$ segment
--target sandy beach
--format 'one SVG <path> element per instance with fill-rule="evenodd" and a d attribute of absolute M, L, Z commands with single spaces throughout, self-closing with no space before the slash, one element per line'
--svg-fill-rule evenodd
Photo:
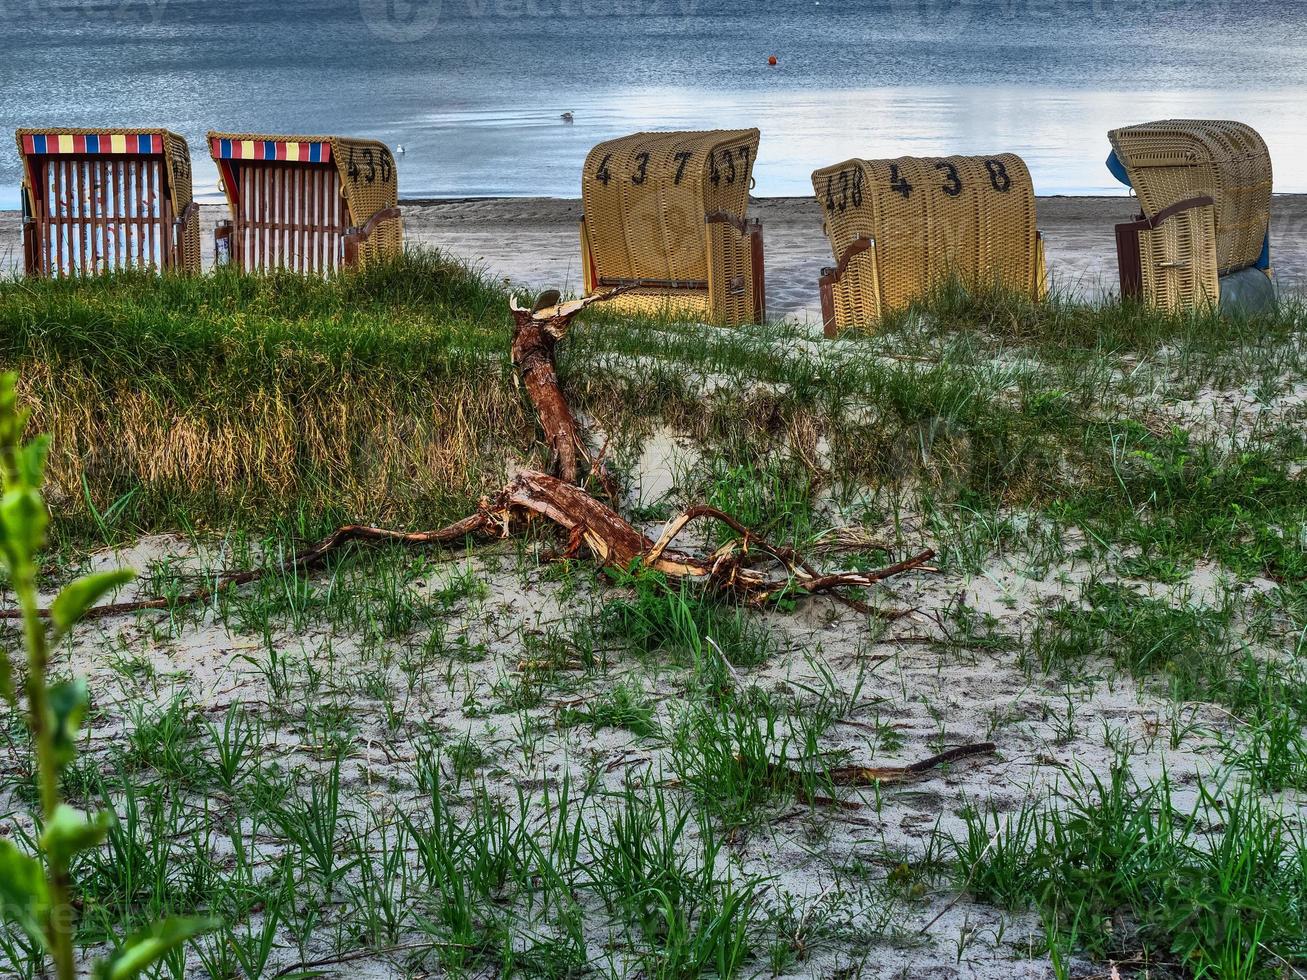
<path fill-rule="evenodd" d="M 577 230 L 582 204 L 576 199 L 526 197 L 410 201 L 404 203 L 406 242 L 440 249 L 475 265 L 492 276 L 530 288 L 558 287 L 571 292 L 579 287 L 580 272 Z M 1038 223 L 1044 239 L 1054 287 L 1091 299 L 1114 289 L 1117 279 L 1113 225 L 1134 217 L 1134 201 L 1123 197 L 1056 197 L 1038 198 Z M 831 263 L 830 248 L 822 232 L 820 205 L 812 198 L 760 198 L 750 203 L 750 214 L 763 220 L 766 239 L 767 302 L 770 316 L 819 320 L 816 280 L 822 267 Z M 1307 280 L 1307 195 L 1276 195 L 1272 209 L 1272 260 L 1281 290 L 1300 292 Z M 0 271 L 11 272 L 20 267 L 20 217 L 16 211 L 0 211 Z M 221 204 L 201 207 L 205 268 L 212 263 L 213 225 L 226 215 Z"/>

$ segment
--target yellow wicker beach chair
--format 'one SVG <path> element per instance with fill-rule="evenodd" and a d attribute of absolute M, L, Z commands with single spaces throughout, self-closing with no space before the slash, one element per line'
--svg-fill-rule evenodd
<path fill-rule="evenodd" d="M 16 135 L 23 166 L 23 243 L 25 271 L 33 276 L 85 275 L 132 267 L 196 272 L 200 265 L 198 209 L 192 199 L 190 153 L 185 138 L 162 129 L 19 129 Z"/>
<path fill-rule="evenodd" d="M 989 156 L 852 160 L 813 172 L 813 187 L 825 213 L 825 227 L 837 265 L 823 270 L 820 283 L 824 327 L 828 337 L 851 327 L 872 328 L 884 315 L 902 309 L 951 276 L 968 285 L 999 286 L 1042 298 L 1045 288 L 1043 243 L 1036 228 L 1035 201 L 1031 177 L 1025 163 L 1012 153 Z"/>
<path fill-rule="evenodd" d="M 232 218 L 220 224 L 215 234 L 219 261 L 233 261 L 242 269 L 286 268 L 307 273 L 325 273 L 400 253 L 403 242 L 402 220 L 398 204 L 398 183 L 395 162 L 387 146 L 377 141 L 339 137 L 275 136 L 209 132 L 209 151 L 217 164 Z"/>
<path fill-rule="evenodd" d="M 1116 226 L 1122 294 L 1170 311 L 1193 309 L 1222 302 L 1222 278 L 1246 295 L 1250 277 L 1244 270 L 1260 270 L 1267 280 L 1256 291 L 1273 301 L 1275 293 L 1270 281 L 1268 232 L 1272 181 L 1270 154 L 1258 132 L 1239 122 L 1203 120 L 1167 120 L 1117 129 L 1108 134 L 1114 151 L 1108 162 L 1109 169 L 1136 191 L 1142 212 L 1137 220 Z"/>
<path fill-rule="evenodd" d="M 725 326 L 764 320 L 765 292 L 761 222 L 746 219 L 748 197 L 759 140 L 758 129 L 728 131 L 640 133 L 600 144 L 589 153 L 582 176 L 583 217 L 580 230 L 584 284 L 587 294 L 621 285 L 630 289 L 611 303 L 630 312 L 685 314 Z"/>

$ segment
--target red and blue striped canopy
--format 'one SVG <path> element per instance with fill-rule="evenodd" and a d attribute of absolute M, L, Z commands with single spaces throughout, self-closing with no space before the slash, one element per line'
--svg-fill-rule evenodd
<path fill-rule="evenodd" d="M 331 143 L 324 141 L 302 141 L 282 139 L 239 139 L 216 137 L 211 140 L 211 155 L 216 160 L 248 160 L 326 163 L 331 161 Z"/>
<path fill-rule="evenodd" d="M 163 154 L 163 133 L 141 133 L 119 134 L 107 133 L 91 134 L 48 132 L 44 133 L 24 133 L 22 137 L 23 153 L 31 155 L 62 154 Z"/>

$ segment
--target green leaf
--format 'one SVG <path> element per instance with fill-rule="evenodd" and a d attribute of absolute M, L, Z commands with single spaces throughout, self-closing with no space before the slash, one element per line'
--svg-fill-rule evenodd
<path fill-rule="evenodd" d="M 89 700 L 85 682 L 81 677 L 59 682 L 48 688 L 46 696 L 47 713 L 57 764 L 61 768 L 71 762 L 76 753 L 77 741 L 88 707 Z"/>
<path fill-rule="evenodd" d="M 81 618 L 99 599 L 129 582 L 136 576 L 130 568 L 108 571 L 89 574 L 73 581 L 62 589 L 51 606 L 51 619 L 54 625 L 56 636 L 63 634 Z"/>
<path fill-rule="evenodd" d="M 214 928 L 219 924 L 217 920 L 205 918 L 168 918 L 156 922 L 128 939 L 106 959 L 96 965 L 95 974 L 97 980 L 132 980 L 144 970 L 156 963 L 171 950 L 197 935 Z"/>
<path fill-rule="evenodd" d="M 0 918 L 6 919 L 19 927 L 35 942 L 44 947 L 45 942 L 42 924 L 47 914 L 49 905 L 47 887 L 42 866 L 37 859 L 22 852 L 10 841 L 0 838 Z"/>
<path fill-rule="evenodd" d="M 66 868 L 71 857 L 78 853 L 95 847 L 104 840 L 113 818 L 109 811 L 101 811 L 93 815 L 89 815 L 66 804 L 60 803 L 42 832 L 41 845 L 54 867 Z"/>
<path fill-rule="evenodd" d="M 45 541 L 45 532 L 48 522 L 48 514 L 39 492 L 26 486 L 8 490 L 0 499 L 0 522 L 3 526 L 6 546 L 12 558 L 21 561 L 30 560 L 39 552 Z"/>

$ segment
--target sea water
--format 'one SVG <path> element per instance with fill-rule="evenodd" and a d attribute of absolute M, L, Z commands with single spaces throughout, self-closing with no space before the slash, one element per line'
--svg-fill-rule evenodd
<path fill-rule="evenodd" d="M 202 137 L 206 130 L 374 136 L 396 148 L 403 196 L 577 195 L 587 148 L 603 139 L 642 128 L 760 127 L 763 134 L 756 172 L 758 195 L 808 195 L 812 169 L 850 157 L 1015 151 L 1027 159 L 1040 194 L 1122 193 L 1103 165 L 1109 128 L 1156 118 L 1183 116 L 1235 118 L 1259 128 L 1272 148 L 1277 191 L 1307 191 L 1307 3 L 1231 4 L 1200 0 L 864 0 L 95 0 L 0 0 L 0 132 L 23 126 L 166 126 L 190 139 L 198 191 L 212 196 L 217 179 Z M 0 150 L 0 207 L 15 207 L 20 176 L 16 152 Z"/>

